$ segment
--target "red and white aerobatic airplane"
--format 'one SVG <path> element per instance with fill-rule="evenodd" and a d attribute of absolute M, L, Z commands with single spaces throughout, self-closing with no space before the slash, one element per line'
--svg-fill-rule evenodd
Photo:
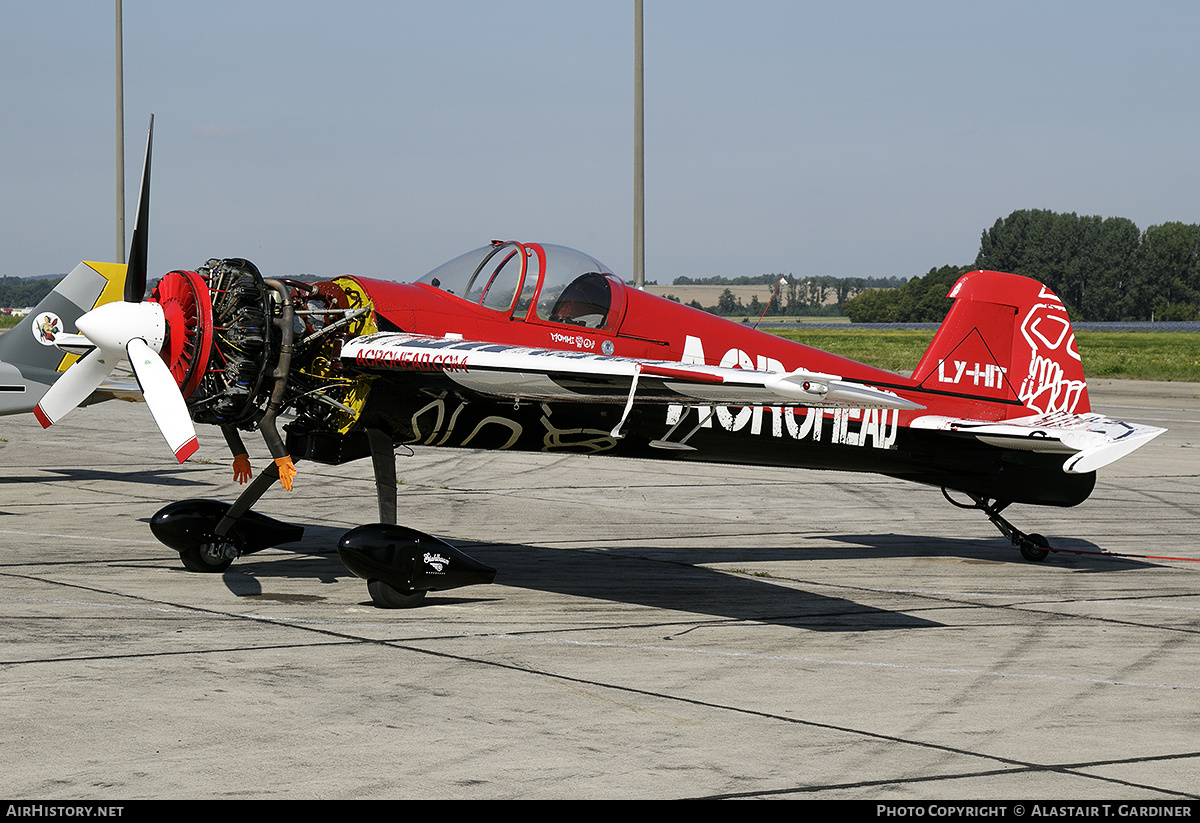
<path fill-rule="evenodd" d="M 1159 435 L 1164 429 L 1116 421 L 1091 411 L 1080 356 L 1064 305 L 1047 287 L 1024 277 L 983 270 L 964 275 L 949 292 L 955 303 L 910 378 L 842 358 L 633 289 L 593 257 L 561 246 L 496 240 L 406 284 L 348 276 L 313 284 L 264 278 L 250 261 L 216 258 L 195 271 L 172 271 L 144 301 L 149 148 L 125 298 L 79 317 L 77 335 L 58 335 L 64 348 L 88 353 L 48 390 L 36 412 L 46 426 L 64 416 L 108 375 L 108 366 L 125 355 L 136 364 L 149 407 L 173 452 L 182 462 L 196 447 L 193 421 L 218 424 L 235 456 L 235 472 L 243 482 L 252 475 L 240 433 L 259 430 L 274 458 L 233 505 L 201 499 L 170 504 L 154 517 L 151 528 L 194 571 L 220 572 L 239 556 L 299 538 L 302 531 L 249 509 L 277 479 L 290 489 L 296 459 L 335 464 L 371 456 L 374 464 L 381 522 L 350 530 L 339 543 L 339 554 L 382 607 L 416 606 L 427 592 L 492 580 L 494 572 L 434 537 L 396 525 L 394 448 L 398 445 L 524 450 L 872 472 L 940 487 L 952 503 L 981 510 L 1028 560 L 1043 560 L 1050 548 L 1044 536 L 1022 533 L 1000 515 L 1010 503 L 1075 506 L 1089 497 L 1100 469 Z M 294 418 L 279 433 L 276 420 L 285 411 Z"/>

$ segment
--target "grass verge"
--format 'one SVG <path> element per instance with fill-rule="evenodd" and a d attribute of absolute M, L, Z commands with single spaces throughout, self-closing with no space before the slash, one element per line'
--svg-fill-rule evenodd
<path fill-rule="evenodd" d="M 1076 336 L 1086 376 L 1095 377 L 1182 382 L 1200 382 L 1200 334 L 1186 332 L 1100 331 L 1077 331 Z M 873 330 L 849 327 L 845 329 L 778 328 L 769 330 L 782 337 L 878 367 L 894 371 L 909 371 L 915 368 L 936 330 Z"/>

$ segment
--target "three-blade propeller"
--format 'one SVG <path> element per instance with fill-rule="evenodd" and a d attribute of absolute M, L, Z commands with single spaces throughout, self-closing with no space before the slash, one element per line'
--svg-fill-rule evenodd
<path fill-rule="evenodd" d="M 104 304 L 81 316 L 76 323 L 79 335 L 66 335 L 75 347 L 83 340 L 94 349 L 65 371 L 43 396 L 33 412 L 43 427 L 49 427 L 86 400 L 101 384 L 121 359 L 127 359 L 133 369 L 155 422 L 178 460 L 182 462 L 197 450 L 198 444 L 193 424 L 184 399 L 170 370 L 159 354 L 168 333 L 164 311 L 158 303 L 143 301 L 147 278 L 147 238 L 153 117 L 151 115 L 137 214 L 127 269 L 124 301 Z"/>

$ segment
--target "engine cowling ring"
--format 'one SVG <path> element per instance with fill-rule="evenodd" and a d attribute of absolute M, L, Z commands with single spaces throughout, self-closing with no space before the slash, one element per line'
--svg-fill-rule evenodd
<path fill-rule="evenodd" d="M 212 307 L 207 283 L 197 272 L 177 270 L 164 275 L 148 298 L 162 307 L 165 317 L 167 333 L 160 355 L 169 368 L 185 399 L 195 391 L 207 369 L 213 341 Z"/>

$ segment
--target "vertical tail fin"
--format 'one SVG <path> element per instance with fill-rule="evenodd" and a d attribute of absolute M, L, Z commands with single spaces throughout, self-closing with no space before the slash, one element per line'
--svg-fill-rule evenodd
<path fill-rule="evenodd" d="M 33 409 L 46 390 L 69 365 L 77 359 L 75 355 L 65 354 L 53 345 L 54 336 L 61 333 L 74 333 L 76 322 L 80 316 L 101 304 L 121 299 L 124 288 L 126 267 L 121 264 L 85 262 L 75 267 L 20 323 L 0 336 L 0 414 L 27 412 Z"/>
<path fill-rule="evenodd" d="M 1027 277 L 991 271 L 974 271 L 962 276 L 947 295 L 956 300 L 912 376 L 922 387 L 978 400 L 973 413 L 983 419 L 1006 419 L 1038 413 L 1062 412 L 1083 413 L 1091 410 L 1079 352 L 1066 310 L 1057 296 L 1042 284 Z"/>

